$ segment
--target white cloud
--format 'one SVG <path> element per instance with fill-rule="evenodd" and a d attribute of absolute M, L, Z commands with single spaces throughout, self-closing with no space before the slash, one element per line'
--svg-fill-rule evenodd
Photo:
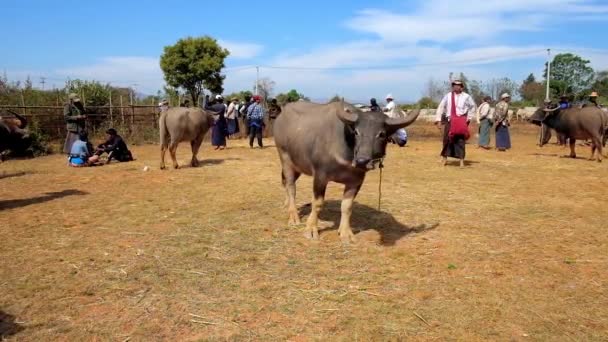
<path fill-rule="evenodd" d="M 218 42 L 221 46 L 230 51 L 229 58 L 242 59 L 249 59 L 255 57 L 261 53 L 263 49 L 263 46 L 258 44 L 250 43 L 237 42 L 224 40 L 218 40 Z"/>

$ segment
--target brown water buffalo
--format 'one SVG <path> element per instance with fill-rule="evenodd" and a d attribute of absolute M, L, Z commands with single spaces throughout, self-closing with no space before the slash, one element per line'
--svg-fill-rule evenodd
<path fill-rule="evenodd" d="M 576 140 L 583 140 L 590 139 L 592 144 L 592 149 L 591 160 L 593 160 L 597 149 L 598 154 L 597 158 L 598 162 L 602 162 L 602 151 L 604 136 L 608 127 L 608 118 L 598 107 L 573 108 L 561 109 L 558 107 L 553 109 L 547 108 L 541 108 L 534 113 L 528 120 L 541 122 L 548 127 L 554 129 L 557 133 L 562 135 L 569 140 L 570 150 L 571 148 L 570 157 L 576 158 L 575 145 Z M 543 141 L 541 141 L 541 146 L 543 145 Z"/>
<path fill-rule="evenodd" d="M 392 119 L 379 112 L 363 112 L 353 106 L 339 101 L 324 105 L 301 101 L 286 105 L 274 124 L 273 131 L 282 167 L 282 183 L 286 190 L 290 224 L 299 224 L 300 220 L 295 203 L 296 188 L 295 183 L 302 173 L 313 177 L 313 196 L 311 213 L 307 220 L 305 234 L 307 238 L 318 239 L 318 215 L 322 207 L 328 181 L 340 183 L 345 185 L 342 203 L 339 230 L 340 239 L 346 243 L 355 240 L 350 224 L 353 202 L 363 183 L 367 171 L 373 169 L 385 156 L 387 139 L 400 128 L 406 127 L 416 120 L 421 111 L 417 110 L 405 117 Z"/>
<path fill-rule="evenodd" d="M 161 159 L 160 168 L 165 170 L 165 154 L 167 149 L 169 149 L 174 168 L 178 168 L 176 157 L 176 152 L 179 142 L 190 141 L 192 152 L 191 166 L 195 167 L 199 165 L 197 157 L 198 151 L 205 135 L 213 124 L 213 116 L 211 112 L 198 108 L 174 107 L 162 112 L 159 121 L 161 153 Z"/>
<path fill-rule="evenodd" d="M 9 150 L 18 154 L 24 152 L 31 144 L 31 139 L 27 127 L 28 123 L 26 118 L 13 111 L 8 112 L 14 116 L 14 118 L 4 117 L 0 118 L 0 154 L 8 150 Z"/>

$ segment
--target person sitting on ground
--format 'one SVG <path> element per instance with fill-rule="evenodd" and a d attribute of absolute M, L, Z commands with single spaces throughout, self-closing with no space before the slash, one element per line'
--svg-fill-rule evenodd
<path fill-rule="evenodd" d="M 96 164 L 99 160 L 99 156 L 92 154 L 92 147 L 88 141 L 88 137 L 86 132 L 80 132 L 77 140 L 73 142 L 68 160 L 69 165 L 75 167 L 81 167 L 90 166 Z"/>
<path fill-rule="evenodd" d="M 117 134 L 117 131 L 113 128 L 111 128 L 106 131 L 107 136 L 107 140 L 103 143 L 98 146 L 95 155 L 100 156 L 104 153 L 108 153 L 108 158 L 106 164 L 110 163 L 112 159 L 114 159 L 120 162 L 133 161 L 132 153 L 129 151 L 125 142 L 121 136 Z"/>

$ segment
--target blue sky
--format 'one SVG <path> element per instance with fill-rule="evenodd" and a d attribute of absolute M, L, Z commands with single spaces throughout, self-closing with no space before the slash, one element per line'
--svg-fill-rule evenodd
<path fill-rule="evenodd" d="M 164 85 L 158 59 L 164 47 L 185 36 L 211 35 L 232 52 L 226 66 L 232 67 L 261 65 L 260 76 L 273 79 L 276 93 L 294 88 L 313 98 L 324 99 L 338 93 L 349 99 L 363 100 L 372 97 L 383 98 L 389 91 L 403 102 L 415 100 L 424 94 L 424 84 L 430 79 L 445 80 L 450 72 L 464 72 L 470 78 L 484 80 L 507 76 L 519 81 L 532 72 L 540 75 L 546 55 L 543 50 L 550 47 L 559 52 L 569 51 L 589 58 L 596 69 L 608 69 L 608 46 L 605 32 L 608 22 L 608 1 L 588 0 L 474 0 L 457 2 L 449 0 L 371 1 L 309 1 L 305 2 L 261 1 L 246 4 L 240 1 L 82 1 L 3 0 L 0 7 L 3 18 L 3 51 L 0 55 L 0 66 L 12 80 L 23 79 L 28 75 L 35 81 L 46 76 L 47 86 L 61 86 L 67 77 L 95 79 L 123 86 L 134 85 L 140 92 L 153 93 Z M 255 79 L 254 68 L 226 69 L 226 92 L 251 88 Z M 290 67 L 294 69 L 271 69 L 266 66 Z M 344 71 L 330 68 L 350 68 Z"/>

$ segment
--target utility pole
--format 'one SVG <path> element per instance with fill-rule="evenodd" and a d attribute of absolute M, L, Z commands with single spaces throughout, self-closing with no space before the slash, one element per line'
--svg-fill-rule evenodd
<path fill-rule="evenodd" d="M 256 66 L 256 78 L 255 91 L 255 95 L 259 95 L 258 89 L 259 85 L 259 66 Z"/>
<path fill-rule="evenodd" d="M 41 79 L 40 83 L 42 84 L 42 90 L 46 89 L 45 88 L 46 78 L 44 77 L 40 77 L 40 81 Z"/>
<path fill-rule="evenodd" d="M 551 49 L 547 49 L 548 54 L 547 65 L 547 75 L 546 92 L 546 96 L 545 101 L 548 102 L 550 101 L 550 87 L 551 67 L 551 59 L 550 61 L 551 53 Z"/>

